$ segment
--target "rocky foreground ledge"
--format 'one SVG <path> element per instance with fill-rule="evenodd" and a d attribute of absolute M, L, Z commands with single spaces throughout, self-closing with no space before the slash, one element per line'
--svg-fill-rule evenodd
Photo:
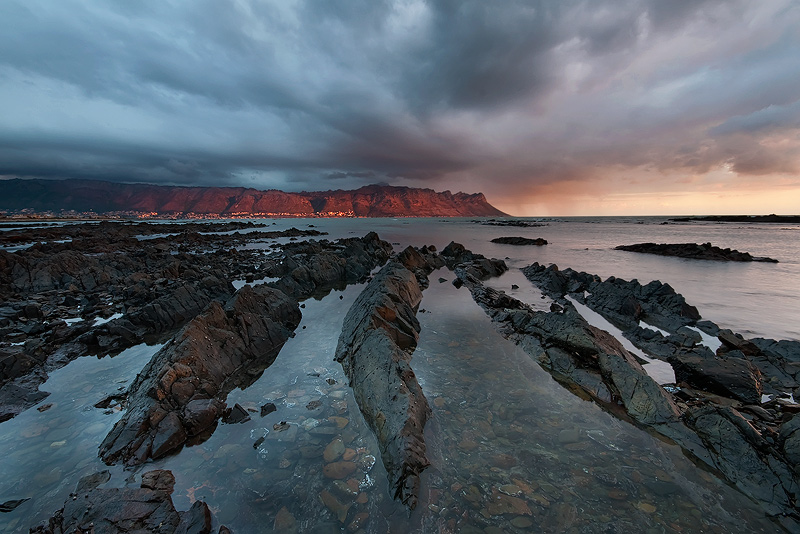
<path fill-rule="evenodd" d="M 298 303 L 281 292 L 266 286 L 244 286 L 224 307 L 214 301 L 205 313 L 191 321 L 179 334 L 158 352 L 138 375 L 129 390 L 127 412 L 101 444 L 100 455 L 106 463 L 138 464 L 176 452 L 190 439 L 197 439 L 213 430 L 224 411 L 226 395 L 236 387 L 245 387 L 254 381 L 275 359 L 280 349 L 300 322 L 301 314 Z"/>
<path fill-rule="evenodd" d="M 376 266 L 384 263 L 392 247 L 373 232 L 364 237 L 340 240 L 334 244 L 316 242 L 304 243 L 288 248 L 280 261 L 273 261 L 265 272 L 280 276 L 277 281 L 253 287 L 245 285 L 224 306 L 214 300 L 203 314 L 195 318 L 152 358 L 129 388 L 127 398 L 128 410 L 101 444 L 100 455 L 106 463 L 138 464 L 176 452 L 188 441 L 198 442 L 209 436 L 227 409 L 225 398 L 234 387 L 248 387 L 273 363 L 280 349 L 300 322 L 301 314 L 297 300 L 329 292 L 332 288 L 362 279 Z"/>
<path fill-rule="evenodd" d="M 699 313 L 668 285 L 657 281 L 644 285 L 611 277 L 605 281 L 594 275 L 533 264 L 522 272 L 555 301 L 549 313 L 533 310 L 518 300 L 487 287 L 463 273 L 458 276 L 505 336 L 516 342 L 568 389 L 587 395 L 611 412 L 674 440 L 690 455 L 712 468 L 760 505 L 792 532 L 800 526 L 800 508 L 796 499 L 800 488 L 800 415 L 796 415 L 800 407 L 786 400 L 760 404 L 761 392 L 797 392 L 800 367 L 800 342 L 767 340 L 746 340 L 707 321 L 701 321 Z M 622 329 L 625 335 L 650 355 L 668 360 L 675 369 L 678 384 L 667 388 L 658 385 L 616 339 L 586 323 L 567 297 L 582 302 Z M 719 347 L 715 353 L 708 348 L 699 332 L 717 336 Z M 666 336 L 648 325 L 662 329 Z"/>
<path fill-rule="evenodd" d="M 620 245 L 614 249 L 626 251 L 684 258 L 717 261 L 740 262 L 761 262 L 778 263 L 778 260 L 767 257 L 755 257 L 748 253 L 728 248 L 723 249 L 707 243 L 701 244 L 688 243 L 682 244 L 668 244 L 642 243 L 630 245 Z"/>
<path fill-rule="evenodd" d="M 155 470 L 143 473 L 140 488 L 98 488 L 111 478 L 108 471 L 88 475 L 79 482 L 75 491 L 62 507 L 47 522 L 30 529 L 31 534 L 103 533 L 108 534 L 143 533 L 184 534 L 211 534 L 213 526 L 213 515 L 204 501 L 196 501 L 188 511 L 180 512 L 175 509 L 170 495 L 174 490 L 175 479 L 172 473 L 166 470 Z M 217 534 L 230 534 L 230 529 L 220 525 Z"/>

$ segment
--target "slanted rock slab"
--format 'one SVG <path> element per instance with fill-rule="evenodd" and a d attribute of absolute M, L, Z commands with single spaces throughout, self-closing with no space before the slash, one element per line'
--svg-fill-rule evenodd
<path fill-rule="evenodd" d="M 297 302 L 276 289 L 261 285 L 254 288 L 245 286 L 223 306 L 215 302 L 200 316 L 194 319 L 154 356 L 137 377 L 129 389 L 128 410 L 101 444 L 100 455 L 107 464 L 122 462 L 130 465 L 161 457 L 179 450 L 189 438 L 200 436 L 213 430 L 225 408 L 224 398 L 235 387 L 250 385 L 273 361 L 282 346 L 300 322 L 301 314 Z"/>
<path fill-rule="evenodd" d="M 411 355 L 416 347 L 420 329 L 415 313 L 422 298 L 422 287 L 427 285 L 427 278 L 417 279 L 424 276 L 427 263 L 422 255 L 410 247 L 398 256 L 405 261 L 392 260 L 383 267 L 358 297 L 346 315 L 336 351 L 336 360 L 341 363 L 353 389 L 356 400 L 367 422 L 376 435 L 394 496 L 413 510 L 417 503 L 421 472 L 430 464 L 427 458 L 423 431 L 431 410 L 413 371 L 410 365 Z"/>
<path fill-rule="evenodd" d="M 637 244 L 616 246 L 614 250 L 619 250 L 693 259 L 736 262 L 763 262 L 778 263 L 778 260 L 766 257 L 755 257 L 748 253 L 728 248 L 723 249 L 708 243 L 698 244 L 692 243 L 670 244 L 641 243 Z"/>

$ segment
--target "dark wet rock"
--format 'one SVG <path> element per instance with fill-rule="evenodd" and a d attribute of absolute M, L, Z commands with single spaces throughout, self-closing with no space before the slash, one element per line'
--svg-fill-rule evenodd
<path fill-rule="evenodd" d="M 800 394 L 798 387 L 800 383 L 800 341 L 755 338 L 750 340 L 744 340 L 738 336 L 734 346 L 738 345 L 740 349 L 733 349 L 731 344 L 724 344 L 716 351 L 723 357 L 739 356 L 745 358 L 758 368 L 763 377 L 764 392 L 771 394 L 795 391 L 796 394 Z M 742 344 L 743 340 L 747 344 Z"/>
<path fill-rule="evenodd" d="M 701 389 L 707 388 L 714 393 L 733 397 L 744 402 L 758 402 L 761 392 L 774 394 L 780 391 L 791 391 L 798 387 L 800 365 L 800 343 L 794 341 L 748 340 L 728 330 L 722 330 L 712 322 L 699 320 L 699 312 L 667 284 L 656 281 L 643 285 L 636 280 L 626 281 L 612 276 L 603 282 L 599 277 L 567 269 L 559 270 L 554 264 L 546 268 L 536 263 L 522 270 L 527 277 L 553 298 L 560 299 L 566 294 L 585 304 L 621 329 L 626 337 L 644 351 L 658 358 L 679 364 L 681 360 L 686 360 L 679 379 Z M 718 350 L 718 357 L 730 360 L 733 371 L 725 371 L 724 366 L 716 365 L 712 359 L 707 367 L 701 363 L 709 357 L 707 349 L 700 344 L 700 335 L 686 325 L 694 325 L 709 335 L 718 336 L 723 345 Z M 638 326 L 641 321 L 672 333 L 665 337 L 661 333 Z"/>
<path fill-rule="evenodd" d="M 707 222 L 720 222 L 743 223 L 764 223 L 793 224 L 800 223 L 800 216 L 779 215 L 771 214 L 769 215 L 733 215 L 711 216 L 693 217 L 673 218 L 668 220 L 675 222 L 694 222 L 698 221 Z"/>
<path fill-rule="evenodd" d="M 696 331 L 683 326 L 679 328 L 677 332 L 666 337 L 666 340 L 673 345 L 677 347 L 683 347 L 690 348 L 694 347 L 702 341 L 702 336 Z"/>
<path fill-rule="evenodd" d="M 786 457 L 796 474 L 800 475 L 800 415 L 795 415 L 781 425 L 779 437 L 781 448 Z"/>
<path fill-rule="evenodd" d="M 232 408 L 228 408 L 223 411 L 223 422 L 227 424 L 237 424 L 245 422 L 250 420 L 249 412 L 240 405 L 237 402 Z"/>
<path fill-rule="evenodd" d="M 746 359 L 733 357 L 721 358 L 716 357 L 709 350 L 688 352 L 679 351 L 670 356 L 668 360 L 675 372 L 676 382 L 684 382 L 692 387 L 739 400 L 746 403 L 757 404 L 761 402 L 762 388 L 761 373 L 757 367 Z"/>
<path fill-rule="evenodd" d="M 0 503 L 0 513 L 7 513 L 12 511 L 20 505 L 31 498 L 25 498 L 23 499 L 18 499 L 10 500 Z"/>
<path fill-rule="evenodd" d="M 341 363 L 353 389 L 356 400 L 367 422 L 376 435 L 394 496 L 413 510 L 417 503 L 421 473 L 429 464 L 426 454 L 423 430 L 431 411 L 410 364 L 411 356 L 416 347 L 420 329 L 415 313 L 422 298 L 422 289 L 428 282 L 418 280 L 418 275 L 428 269 L 424 256 L 413 249 L 407 249 L 399 255 L 405 261 L 392 260 L 379 271 L 358 297 L 346 315 L 336 351 L 336 360 Z"/>
<path fill-rule="evenodd" d="M 770 454 L 771 448 L 759 432 L 736 410 L 730 407 L 709 405 L 687 411 L 685 419 L 690 426 L 702 440 L 710 455 L 712 465 L 723 473 L 725 477 L 745 493 L 758 501 L 770 515 L 777 515 L 794 509 L 796 514 L 795 495 L 800 488 L 797 480 L 787 465 L 777 456 Z"/>
<path fill-rule="evenodd" d="M 761 351 L 758 346 L 729 330 L 723 330 L 718 333 L 717 337 L 722 344 L 724 349 L 721 346 L 722 352 L 735 351 L 739 351 L 747 356 L 757 356 Z"/>
<path fill-rule="evenodd" d="M 165 491 L 169 493 L 172 493 L 175 483 L 175 477 L 170 471 L 164 470 L 155 470 L 144 473 L 141 480 L 141 487 L 148 489 Z"/>
<path fill-rule="evenodd" d="M 630 417 L 643 424 L 665 424 L 677 421 L 679 413 L 672 399 L 644 370 L 636 360 L 613 336 L 588 324 L 567 301 L 561 313 L 535 311 L 516 299 L 474 280 L 465 279 L 464 283 L 470 290 L 474 298 L 499 325 L 501 333 L 515 340 L 544 367 L 559 377 L 579 386 L 595 399 L 604 404 L 621 403 Z"/>
<path fill-rule="evenodd" d="M 764 257 L 754 257 L 748 253 L 728 248 L 724 249 L 714 246 L 710 243 L 698 244 L 693 243 L 673 244 L 642 243 L 631 245 L 621 245 L 614 248 L 619 250 L 685 258 L 718 261 L 749 262 L 764 262 L 779 263 L 775 259 Z"/>
<path fill-rule="evenodd" d="M 300 311 L 297 302 L 275 289 L 262 285 L 254 288 L 245 285 L 224 307 L 214 301 L 203 315 L 197 317 L 156 354 L 139 374 L 129 389 L 128 410 L 102 443 L 100 453 L 105 462 L 136 464 L 174 452 L 183 446 L 188 438 L 197 437 L 213 427 L 224 412 L 224 399 L 233 388 L 249 385 L 273 362 L 283 344 L 300 322 Z"/>
<path fill-rule="evenodd" d="M 759 338 L 754 338 L 749 341 L 758 348 L 761 355 L 769 355 L 774 358 L 790 362 L 795 362 L 800 363 L 800 341 L 784 340 L 778 340 Z"/>
<path fill-rule="evenodd" d="M 76 493 L 80 493 L 87 492 L 109 481 L 111 477 L 110 471 L 106 470 L 105 470 L 87 475 L 81 478 L 78 483 L 76 489 Z M 173 479 L 173 485 L 174 483 L 174 477 Z"/>
<path fill-rule="evenodd" d="M 493 259 L 489 259 L 479 254 L 472 252 L 459 243 L 451 242 L 440 253 L 448 268 L 455 271 L 456 275 L 463 273 L 479 280 L 483 280 L 500 275 L 508 270 L 507 266 L 503 260 Z M 462 277 L 458 276 L 453 282 L 455 286 L 462 281 Z"/>
<path fill-rule="evenodd" d="M 374 268 L 384 264 L 392 253 L 392 247 L 388 242 L 381 240 L 374 231 L 361 238 L 340 239 L 333 243 L 314 241 L 291 244 L 284 247 L 284 257 L 281 263 L 273 266 L 269 272 L 269 276 L 280 276 L 278 281 L 268 284 L 299 300 L 315 296 L 324 295 L 332 289 L 364 280 Z"/>
<path fill-rule="evenodd" d="M 429 284 L 428 275 L 434 270 L 446 265 L 445 259 L 437 253 L 435 247 L 431 246 L 424 246 L 420 248 L 411 247 L 409 246 L 395 256 L 395 260 L 414 273 L 422 290 L 426 289 Z"/>
<path fill-rule="evenodd" d="M 187 283 L 181 284 L 170 293 L 145 304 L 141 308 L 129 309 L 124 319 L 113 321 L 103 328 L 92 332 L 96 339 L 106 331 L 113 337 L 121 337 L 130 343 L 143 338 L 145 334 L 157 334 L 170 331 L 180 327 L 206 309 L 212 301 L 226 301 L 233 293 L 233 288 L 229 282 L 211 276 L 204 279 L 201 284 Z"/>
<path fill-rule="evenodd" d="M 548 244 L 547 240 L 540 238 L 530 239 L 532 238 L 518 237 L 499 237 L 491 240 L 492 243 L 512 245 L 519 246 L 542 246 Z"/>
<path fill-rule="evenodd" d="M 62 534 L 78 532 L 90 532 L 112 534 L 125 534 L 137 532 L 154 532 L 190 534 L 210 534 L 212 526 L 212 515 L 206 503 L 197 500 L 187 512 L 180 512 L 175 509 L 170 496 L 175 479 L 169 471 L 158 470 L 144 473 L 141 488 L 114 488 L 80 487 L 76 491 L 75 498 L 71 498 L 46 522 L 30 529 L 31 533 L 50 534 Z M 171 484 L 161 483 L 171 480 Z"/>
<path fill-rule="evenodd" d="M 262 231 L 268 224 L 240 221 L 217 222 L 213 221 L 166 223 L 111 221 L 100 221 L 75 224 L 52 226 L 45 228 L 24 228 L 3 232 L 0 236 L 0 244 L 5 246 L 35 243 L 43 243 L 47 244 L 59 241 L 69 242 L 74 241 L 95 246 L 101 245 L 111 239 L 120 241 L 141 236 L 160 236 L 166 234 L 172 234 L 182 237 L 188 236 L 191 240 L 200 242 L 207 245 L 222 242 L 234 242 L 239 243 L 251 237 L 262 239 L 270 239 L 289 236 L 302 237 L 325 235 L 325 232 L 293 228 L 283 231 Z M 154 248 L 169 250 L 169 239 L 157 237 L 150 240 Z M 238 232 L 247 229 L 247 234 Z"/>
<path fill-rule="evenodd" d="M 574 272 L 568 268 L 564 273 L 554 263 L 546 267 L 537 263 L 535 263 L 521 270 L 526 277 L 538 286 L 546 294 L 554 298 L 558 298 L 567 293 L 571 274 Z"/>
<path fill-rule="evenodd" d="M 49 396 L 49 393 L 42 391 L 38 389 L 39 384 L 43 383 L 46 378 L 43 371 L 39 371 L 24 375 L 12 381 L 5 383 L 0 389 L 0 422 L 10 419 L 30 407 L 38 403 Z"/>
<path fill-rule="evenodd" d="M 195 501 L 191 508 L 186 512 L 181 513 L 181 520 L 174 534 L 190 534 L 194 533 L 201 534 L 211 534 L 212 524 L 212 514 L 206 503 L 202 501 Z"/>
<path fill-rule="evenodd" d="M 696 308 L 688 304 L 670 285 L 656 280 L 643 285 L 636 280 L 627 281 L 613 276 L 603 281 L 598 276 L 569 269 L 559 270 L 556 265 L 545 266 L 535 263 L 522 270 L 526 277 L 552 298 L 559 299 L 568 294 L 593 309 L 624 330 L 632 328 L 641 320 L 668 331 L 677 331 L 680 327 L 693 324 L 701 318 Z M 589 296 L 584 296 L 584 292 L 588 292 Z"/>
<path fill-rule="evenodd" d="M 800 439 L 791 424 L 778 428 L 777 423 L 790 417 L 792 408 L 778 399 L 767 405 L 759 406 L 763 392 L 777 393 L 776 388 L 797 392 L 800 355 L 800 343 L 791 341 L 748 340 L 709 321 L 699 321 L 699 313 L 668 285 L 657 281 L 644 285 L 611 277 L 604 281 L 592 275 L 535 264 L 523 270 L 528 278 L 561 304 L 566 304 L 565 293 L 584 303 L 623 330 L 623 334 L 641 349 L 672 364 L 680 387 L 675 389 L 681 422 L 656 423 L 634 418 L 675 441 L 699 460 L 716 469 L 744 493 L 759 502 L 770 515 L 780 515 L 795 527 L 800 516 L 795 498 L 798 488 L 797 452 Z M 613 390 L 607 382 L 593 381 L 574 364 L 574 357 L 580 354 L 580 350 L 556 350 L 518 337 L 534 321 L 525 321 L 504 302 L 505 310 L 492 312 L 503 322 L 514 325 L 502 327 L 524 345 L 530 353 L 549 365 L 557 379 L 571 389 L 577 385 L 602 401 L 600 383 Z M 702 337 L 686 325 L 694 325 L 709 335 L 716 335 L 722 344 L 716 355 L 701 344 Z M 639 320 L 671 332 L 668 336 L 639 326 Z M 581 336 L 569 336 L 572 343 L 583 344 Z M 569 305 L 560 316 L 569 316 Z"/>
<path fill-rule="evenodd" d="M 123 394 L 113 394 L 105 397 L 99 401 L 94 404 L 94 408 L 106 409 L 114 405 L 125 403 L 124 402 L 127 397 Z"/>
<path fill-rule="evenodd" d="M 42 363 L 40 359 L 25 353 L 23 348 L 19 347 L 9 347 L 0 349 L 0 385 L 28 373 L 32 369 Z"/>
<path fill-rule="evenodd" d="M 541 227 L 548 226 L 548 224 L 544 223 L 530 221 L 516 220 L 505 220 L 489 219 L 487 220 L 474 220 L 471 222 L 483 225 L 493 226 L 514 227 L 526 228 L 535 227 Z"/>
<path fill-rule="evenodd" d="M 636 280 L 626 281 L 612 276 L 603 282 L 599 277 L 566 269 L 560 270 L 554 265 L 547 267 L 535 263 L 522 270 L 528 278 L 553 298 L 560 299 L 566 294 L 585 304 L 621 329 L 626 337 L 648 353 L 660 359 L 684 359 L 688 363 L 682 370 L 682 378 L 699 389 L 709 384 L 714 393 L 732 396 L 744 402 L 756 402 L 756 392 L 773 393 L 796 390 L 800 376 L 800 341 L 748 340 L 728 330 L 723 330 L 710 321 L 701 321 L 699 312 L 669 285 L 656 281 L 643 285 Z M 739 375 L 724 372 L 719 366 L 709 365 L 708 369 L 698 363 L 706 357 L 706 349 L 700 345 L 700 335 L 687 325 L 693 325 L 709 335 L 718 337 L 722 345 L 717 351 L 719 357 L 729 359 Z M 640 321 L 671 332 L 668 336 L 639 326 Z M 724 383 L 735 383 L 737 392 L 725 389 Z"/>
<path fill-rule="evenodd" d="M 260 413 L 261 417 L 263 417 L 277 410 L 276 404 L 272 403 L 268 403 L 263 405 L 262 405 L 260 409 Z"/>
<path fill-rule="evenodd" d="M 269 264 L 280 262 L 280 257 L 266 260 L 260 250 L 240 250 L 224 247 L 275 237 L 322 235 L 317 231 L 292 229 L 282 232 L 260 232 L 250 223 L 194 223 L 166 224 L 101 222 L 3 232 L 0 242 L 34 242 L 34 246 L 14 252 L 0 250 L 0 293 L 5 297 L 0 311 L 0 330 L 7 342 L 24 342 L 25 345 L 11 346 L 0 341 L 0 413 L 7 418 L 30 406 L 38 398 L 36 390 L 51 371 L 82 355 L 112 355 L 139 343 L 163 342 L 215 301 L 223 303 L 233 295 L 234 289 L 229 281 L 255 273 L 260 277 L 269 276 Z M 175 233 L 141 242 L 136 236 Z M 239 229 L 253 230 L 246 234 L 213 234 Z M 95 318 L 111 321 L 95 325 Z M 67 323 L 66 318 L 84 320 Z M 11 383 L 10 391 L 2 392 Z M 272 255 L 283 256 L 279 250 Z M 22 376 L 30 379 L 18 382 Z"/>

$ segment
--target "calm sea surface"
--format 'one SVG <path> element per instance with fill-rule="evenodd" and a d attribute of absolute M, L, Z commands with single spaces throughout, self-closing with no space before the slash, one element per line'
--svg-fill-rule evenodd
<path fill-rule="evenodd" d="M 715 476 L 692 463 L 680 449 L 610 415 L 560 386 L 519 348 L 499 336 L 465 289 L 457 290 L 449 282 L 453 276 L 446 269 L 433 273 L 418 314 L 423 330 L 412 363 L 434 412 L 425 432 L 432 466 L 425 472 L 419 507 L 410 515 L 390 498 L 376 442 L 359 412 L 341 368 L 332 360 L 344 316 L 363 286 L 352 286 L 321 299 L 307 301 L 296 337 L 289 340 L 275 362 L 251 388 L 233 391 L 227 401 L 257 410 L 246 423 L 220 425 L 211 438 L 176 455 L 129 471 L 101 464 L 96 448 L 121 415 L 92 407 L 98 400 L 127 386 L 158 347 L 136 346 L 113 358 L 80 358 L 54 374 L 40 389 L 52 393 L 44 402 L 55 405 L 44 413 L 31 409 L 0 426 L 0 500 L 31 498 L 11 513 L 0 513 L 0 532 L 22 532 L 59 509 L 81 476 L 107 468 L 113 475 L 107 487 L 137 486 L 141 473 L 154 468 L 172 469 L 177 481 L 173 499 L 178 509 L 187 509 L 195 499 L 205 499 L 221 522 L 238 532 L 469 532 L 774 532 L 779 529 L 752 502 Z M 606 276 L 666 281 L 697 307 L 703 317 L 747 336 L 800 340 L 800 226 L 724 224 L 661 224 L 665 218 L 573 218 L 543 221 L 543 228 L 481 226 L 466 219 L 296 219 L 269 221 L 275 229 L 316 227 L 331 234 L 325 238 L 352 237 L 373 230 L 400 249 L 410 244 L 443 247 L 453 240 L 487 256 L 505 258 L 512 270 L 491 284 L 536 306 L 541 296 L 516 269 L 537 261 Z M 706 242 L 780 260 L 778 264 L 694 261 L 615 251 L 613 246 L 643 242 Z M 340 480 L 324 478 L 321 467 L 344 456 L 358 466 L 355 472 Z M 550 243 L 543 247 L 516 247 L 489 243 L 499 236 L 544 237 Z M 279 409 L 263 418 L 256 412 L 268 401 Z M 275 424 L 289 422 L 288 430 L 278 431 Z"/>

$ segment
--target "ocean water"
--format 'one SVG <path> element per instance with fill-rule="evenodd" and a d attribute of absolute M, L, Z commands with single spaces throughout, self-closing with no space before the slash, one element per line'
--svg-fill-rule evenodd
<path fill-rule="evenodd" d="M 704 318 L 749 337 L 764 337 L 800 340 L 800 225 L 717 223 L 669 223 L 667 217 L 573 217 L 560 219 L 519 219 L 547 225 L 533 228 L 503 227 L 477 224 L 468 219 L 337 219 L 313 222 L 282 220 L 278 224 L 281 228 L 295 225 L 312 224 L 336 237 L 363 234 L 364 228 L 376 231 L 384 239 L 404 246 L 428 243 L 442 248 L 453 240 L 488 257 L 504 258 L 511 269 L 527 266 L 535 261 L 591 273 L 606 278 L 610 276 L 647 282 L 656 279 L 670 284 L 698 309 Z M 716 246 L 734 249 L 779 260 L 778 264 L 700 261 L 612 250 L 617 246 L 642 242 L 669 243 L 711 243 Z M 502 236 L 541 237 L 549 241 L 547 246 L 515 246 L 494 244 L 489 240 Z"/>
<path fill-rule="evenodd" d="M 520 349 L 500 336 L 467 291 L 451 286 L 452 273 L 444 269 L 432 274 L 418 316 L 423 330 L 412 363 L 434 413 L 425 430 L 431 467 L 424 473 L 420 504 L 411 515 L 391 499 L 376 442 L 359 412 L 339 364 L 332 360 L 344 316 L 363 286 L 354 285 L 318 300 L 307 300 L 298 334 L 287 342 L 273 365 L 249 388 L 232 392 L 227 401 L 253 410 L 248 422 L 220 425 L 212 437 L 175 455 L 128 471 L 113 466 L 107 487 L 137 486 L 140 474 L 154 468 L 171 469 L 177 478 L 173 499 L 178 509 L 187 509 L 195 499 L 205 499 L 220 521 L 237 532 L 469 532 L 774 532 L 780 530 L 750 500 L 685 456 L 680 449 L 618 419 L 562 387 Z M 517 270 L 535 261 L 607 276 L 669 282 L 705 317 L 748 337 L 799 339 L 800 227 L 750 224 L 662 224 L 664 218 L 574 218 L 542 221 L 546 226 L 531 228 L 485 226 L 463 219 L 294 219 L 269 221 L 275 229 L 315 227 L 330 233 L 328 239 L 363 235 L 372 229 L 400 250 L 410 244 L 443 247 L 453 240 L 487 256 L 505 258 L 512 270 L 490 283 L 535 306 L 544 307 L 546 300 Z M 122 414 L 92 407 L 102 397 L 125 387 L 158 347 L 137 346 L 113 358 L 80 358 L 54 374 L 40 388 L 53 394 L 41 403 L 54 405 L 43 413 L 33 408 L 0 426 L 0 500 L 31 498 L 11 513 L 0 513 L 0 532 L 23 532 L 61 507 L 82 475 L 106 468 L 97 457 L 97 446 Z M 643 242 L 708 242 L 780 260 L 778 264 L 693 261 L 616 251 L 613 246 Z M 542 247 L 516 247 L 488 242 L 499 236 L 544 237 L 550 243 Z M 336 479 L 323 474 L 324 465 L 345 459 L 356 468 Z M 274 403 L 277 410 L 261 418 L 260 405 Z"/>

